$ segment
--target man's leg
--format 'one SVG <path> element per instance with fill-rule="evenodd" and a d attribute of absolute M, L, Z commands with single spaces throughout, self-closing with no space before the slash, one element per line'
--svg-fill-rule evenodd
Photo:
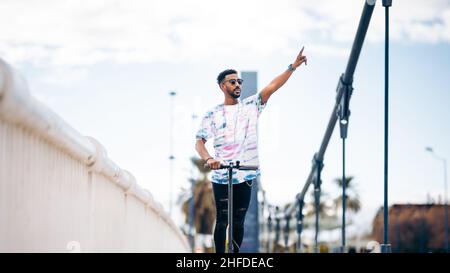
<path fill-rule="evenodd" d="M 253 181 L 248 181 L 233 185 L 233 226 L 234 252 L 239 254 L 239 249 L 242 243 L 244 234 L 244 226 L 245 216 L 249 206 L 251 195 L 251 188 L 253 184 Z"/>
<path fill-rule="evenodd" d="M 222 184 L 212 183 L 216 208 L 216 221 L 214 233 L 214 241 L 215 245 L 216 253 L 225 253 L 225 247 L 226 235 L 228 216 L 228 190 L 226 184 Z"/>

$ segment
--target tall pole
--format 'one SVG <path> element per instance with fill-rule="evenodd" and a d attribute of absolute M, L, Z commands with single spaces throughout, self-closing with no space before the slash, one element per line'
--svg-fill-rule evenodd
<path fill-rule="evenodd" d="M 345 173 L 345 138 L 342 139 L 343 149 L 343 175 L 342 179 L 343 183 L 342 192 L 343 192 L 342 201 L 342 243 L 341 252 L 344 253 L 346 252 L 346 225 L 346 189 L 347 183 Z"/>
<path fill-rule="evenodd" d="M 447 176 L 447 163 L 446 158 L 441 157 L 435 154 L 432 148 L 427 146 L 426 151 L 430 152 L 433 156 L 435 158 L 441 161 L 442 161 L 444 169 L 444 242 L 445 252 L 449 254 L 449 243 L 448 239 L 449 235 L 448 214 L 448 197 Z"/>
<path fill-rule="evenodd" d="M 444 236 L 445 242 L 445 250 L 447 254 L 449 251 L 449 243 L 448 239 L 449 235 L 448 224 L 448 197 L 447 178 L 447 164 L 446 159 L 443 160 L 444 168 L 444 184 L 445 192 L 444 201 L 445 221 L 444 225 L 445 229 L 444 234 L 446 235 Z"/>
<path fill-rule="evenodd" d="M 232 161 L 229 165 L 228 170 L 228 222 L 228 252 L 229 254 L 234 253 L 235 248 L 234 247 L 235 241 L 234 243 L 233 230 L 234 230 L 233 225 L 233 188 L 232 177 L 234 165 Z M 238 247 L 237 245 L 236 243 L 236 247 Z"/>
<path fill-rule="evenodd" d="M 444 224 L 445 230 L 444 232 L 445 248 L 446 253 L 449 253 L 449 238 L 448 217 L 448 196 L 447 177 L 447 163 L 446 159 L 443 160 L 444 168 L 444 187 L 445 191 L 444 202 L 445 222 Z"/>
<path fill-rule="evenodd" d="M 195 238 L 193 230 L 194 222 L 194 216 L 195 212 L 194 208 L 195 200 L 195 187 L 196 181 L 194 177 L 194 166 L 192 166 L 191 169 L 191 198 L 189 204 L 189 239 L 191 248 L 194 253 L 195 243 Z M 192 116 L 192 125 L 194 131 L 195 129 L 195 121 L 197 117 L 194 113 Z"/>
<path fill-rule="evenodd" d="M 318 160 L 317 158 L 317 154 L 314 154 L 314 159 L 316 163 L 319 167 L 317 167 L 316 177 L 314 185 L 314 189 L 315 209 L 315 236 L 314 251 L 315 253 L 319 253 L 320 251 L 318 243 L 319 229 L 319 222 L 320 208 L 321 186 L 321 173 L 323 166 L 323 162 Z"/>
<path fill-rule="evenodd" d="M 385 110 L 385 116 L 384 139 L 384 245 L 388 244 L 388 120 L 389 122 L 388 115 L 389 106 L 388 102 L 389 100 L 388 87 L 388 44 L 388 26 L 389 22 L 388 17 L 389 10 L 388 7 L 385 7 L 385 21 L 386 27 L 385 38 L 386 36 L 385 43 L 385 106 L 384 104 Z"/>
<path fill-rule="evenodd" d="M 391 253 L 391 248 L 388 242 L 388 126 L 389 94 L 389 77 L 388 79 L 389 73 L 389 8 L 392 4 L 392 0 L 383 0 L 383 5 L 385 8 L 385 102 L 384 106 L 385 110 L 384 129 L 384 242 L 381 246 L 382 253 Z"/>
<path fill-rule="evenodd" d="M 170 138 L 169 165 L 170 163 L 169 172 L 169 177 L 170 175 L 169 182 L 169 215 L 172 216 L 172 206 L 173 200 L 172 202 L 173 184 L 173 166 L 175 158 L 173 154 L 173 130 L 174 112 L 173 114 L 174 108 L 174 98 L 176 94 L 176 92 L 175 91 L 171 91 L 170 90 L 169 95 L 171 99 L 170 104 L 170 122 L 169 127 L 170 125 L 169 132 Z"/>
<path fill-rule="evenodd" d="M 341 254 L 346 252 L 346 188 L 347 184 L 345 172 L 346 164 L 346 150 L 345 141 L 348 135 L 348 131 L 350 112 L 349 106 L 350 100 L 353 90 L 352 85 L 344 82 L 343 77 L 342 75 L 340 83 L 344 88 L 337 114 L 340 120 L 340 134 L 342 141 L 342 236 L 342 244 L 340 250 Z"/>

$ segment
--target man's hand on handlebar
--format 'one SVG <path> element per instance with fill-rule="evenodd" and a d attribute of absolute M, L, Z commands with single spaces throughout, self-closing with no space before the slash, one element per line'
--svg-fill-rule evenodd
<path fill-rule="evenodd" d="M 210 169 L 216 170 L 214 169 L 219 169 L 221 165 L 221 162 L 212 158 L 211 158 L 206 161 L 208 162 L 206 162 Z"/>

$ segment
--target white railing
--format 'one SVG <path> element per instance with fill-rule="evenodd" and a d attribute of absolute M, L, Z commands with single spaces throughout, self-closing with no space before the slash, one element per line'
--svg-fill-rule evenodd
<path fill-rule="evenodd" d="M 93 138 L 83 136 L 67 124 L 56 114 L 41 103 L 30 96 L 26 81 L 9 65 L 0 58 L 0 252 L 190 252 L 187 240 L 180 230 L 163 210 L 161 204 L 155 201 L 150 192 L 140 187 L 132 175 L 119 167 L 107 157 L 105 149 Z"/>

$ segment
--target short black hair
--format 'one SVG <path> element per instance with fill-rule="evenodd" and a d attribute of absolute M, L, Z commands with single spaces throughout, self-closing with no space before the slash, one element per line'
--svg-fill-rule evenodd
<path fill-rule="evenodd" d="M 220 83 L 224 80 L 227 75 L 233 74 L 237 74 L 237 71 L 233 69 L 228 69 L 223 71 L 218 75 L 217 79 L 217 83 L 220 85 Z"/>

